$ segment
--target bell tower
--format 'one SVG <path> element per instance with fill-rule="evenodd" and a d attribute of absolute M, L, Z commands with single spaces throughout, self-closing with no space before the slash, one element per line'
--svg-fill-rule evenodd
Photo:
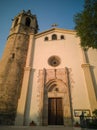
<path fill-rule="evenodd" d="M 22 82 L 24 73 L 24 69 L 26 62 L 27 58 L 26 60 L 29 45 L 30 37 L 31 39 L 30 35 L 33 35 L 32 39 L 37 32 L 38 30 L 38 25 L 37 20 L 35 15 L 31 14 L 30 10 L 26 11 L 23 11 L 18 14 L 12 21 L 12 27 L 11 27 L 9 35 L 6 42 L 6 46 L 1 60 L 0 63 L 0 125 L 14 125 L 16 114 L 18 102 L 19 96 L 20 98 Z"/>
<path fill-rule="evenodd" d="M 37 33 L 38 27 L 36 16 L 31 14 L 31 12 L 29 9 L 26 13 L 24 10 L 18 14 L 13 20 L 12 26 L 10 31 L 10 35 L 14 33 L 22 33 L 27 35 L 28 34 L 33 33 Z"/>

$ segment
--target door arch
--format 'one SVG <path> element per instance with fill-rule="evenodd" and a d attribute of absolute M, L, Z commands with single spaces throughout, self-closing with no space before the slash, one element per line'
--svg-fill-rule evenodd
<path fill-rule="evenodd" d="M 70 105 L 70 101 L 69 94 L 68 85 L 61 80 L 59 79 L 51 79 L 53 80 L 49 80 L 46 84 L 44 88 L 44 93 L 43 108 L 43 114 L 42 121 L 43 125 L 65 125 L 67 117 L 69 119 L 71 119 Z M 48 107 L 55 107 L 54 113 L 59 113 L 57 112 L 61 113 L 61 115 L 59 114 L 50 115 L 50 111 L 51 112 L 53 108 L 49 108 L 48 110 Z M 62 116 L 60 117 L 60 121 L 58 122 L 59 121 L 55 118 L 58 118 L 59 119 L 58 115 Z M 51 122 L 50 123 L 50 118 L 54 118 L 55 119 Z M 56 105 L 50 105 L 54 103 Z M 60 106 L 61 103 L 61 107 L 58 106 Z M 60 104 L 59 103 L 60 101 Z"/>

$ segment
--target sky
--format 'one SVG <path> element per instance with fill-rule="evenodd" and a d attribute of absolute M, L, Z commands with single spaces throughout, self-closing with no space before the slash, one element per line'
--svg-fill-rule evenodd
<path fill-rule="evenodd" d="M 39 32 L 41 32 L 50 29 L 52 24 L 56 23 L 58 28 L 62 28 L 70 30 L 73 30 L 75 26 L 74 19 L 74 15 L 76 15 L 78 13 L 83 10 L 84 2 L 84 0 L 0 0 L 0 59 L 3 53 L 7 38 L 8 37 L 12 22 L 12 20 L 17 14 L 23 10 L 27 11 L 28 10 L 30 9 L 33 15 L 34 13 L 37 17 L 39 28 Z"/>

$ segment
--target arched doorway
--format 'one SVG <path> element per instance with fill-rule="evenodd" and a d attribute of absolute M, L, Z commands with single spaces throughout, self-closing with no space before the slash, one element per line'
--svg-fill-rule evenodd
<path fill-rule="evenodd" d="M 43 108 L 43 115 L 42 119 L 43 125 L 67 125 L 67 127 L 70 123 L 71 125 L 71 116 L 70 101 L 68 86 L 66 83 L 65 83 L 60 79 L 53 79 L 49 80 L 46 84 L 44 88 L 44 93 Z"/>

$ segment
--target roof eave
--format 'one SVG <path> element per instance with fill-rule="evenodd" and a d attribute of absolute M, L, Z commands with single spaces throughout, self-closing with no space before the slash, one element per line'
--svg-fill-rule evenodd
<path fill-rule="evenodd" d="M 71 34 L 75 35 L 76 33 L 76 31 L 74 30 L 70 30 L 58 28 L 52 28 L 50 29 L 36 34 L 35 35 L 36 38 L 46 35 L 47 35 L 51 33 L 58 32 L 62 33 Z"/>

